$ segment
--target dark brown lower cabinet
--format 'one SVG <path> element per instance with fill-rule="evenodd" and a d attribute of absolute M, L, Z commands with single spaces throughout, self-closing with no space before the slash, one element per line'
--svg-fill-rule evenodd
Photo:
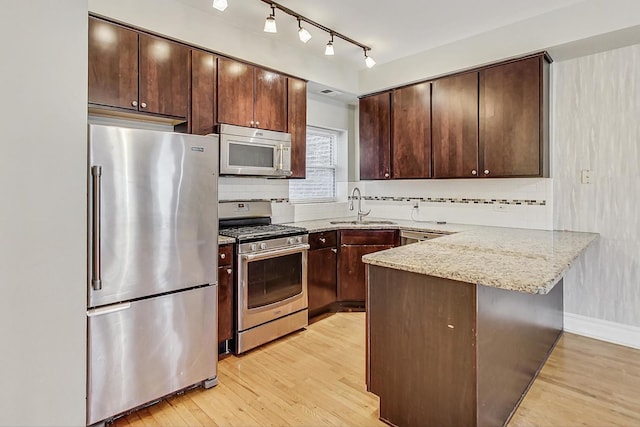
<path fill-rule="evenodd" d="M 225 245 L 219 247 L 218 272 L 218 343 L 222 344 L 232 339 L 233 335 L 233 249 L 233 245 Z"/>
<path fill-rule="evenodd" d="M 309 317 L 312 317 L 323 312 L 331 309 L 332 304 L 336 302 L 337 296 L 337 233 L 334 231 L 327 232 L 311 233 L 309 237 L 310 249 L 308 253 L 308 301 Z"/>
<path fill-rule="evenodd" d="M 367 390 L 380 398 L 379 417 L 389 425 L 406 426 L 505 426 L 552 350 L 563 329 L 563 290 L 562 279 L 546 296 L 484 286 L 371 265 L 369 269 L 367 312 Z"/>
<path fill-rule="evenodd" d="M 365 265 L 362 261 L 362 256 L 371 253 L 391 248 L 398 245 L 398 234 L 397 230 L 340 230 L 340 246 L 338 250 L 338 300 L 342 302 L 360 302 L 364 303 L 366 292 L 366 282 Z"/>

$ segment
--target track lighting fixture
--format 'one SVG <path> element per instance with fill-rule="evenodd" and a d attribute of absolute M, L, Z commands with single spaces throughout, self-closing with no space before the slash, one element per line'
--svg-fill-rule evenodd
<path fill-rule="evenodd" d="M 298 24 L 299 28 L 298 33 L 300 39 L 303 43 L 307 43 L 312 37 L 310 33 L 304 28 L 301 25 L 301 20 L 302 19 L 298 18 Z"/>
<path fill-rule="evenodd" d="M 325 55 L 331 56 L 334 55 L 333 37 L 333 33 L 331 33 L 331 38 L 329 42 L 327 44 L 325 48 Z"/>
<path fill-rule="evenodd" d="M 311 35 L 307 29 L 302 26 L 302 22 L 322 30 L 329 34 L 331 37 L 325 48 L 325 55 L 334 55 L 334 49 L 333 42 L 335 36 L 364 50 L 365 63 L 368 68 L 375 66 L 375 61 L 367 53 L 371 48 L 335 31 L 299 14 L 296 12 L 271 0 L 260 0 L 271 7 L 271 14 L 267 17 L 264 28 L 264 32 L 276 33 L 275 10 L 276 8 L 298 20 L 298 35 L 301 41 L 306 43 L 311 39 Z M 214 6 L 216 1 L 224 1 L 226 5 L 226 0 L 214 0 Z"/>
<path fill-rule="evenodd" d="M 213 0 L 213 2 L 212 6 L 216 9 L 222 11 L 224 11 L 228 6 L 228 4 L 227 0 Z"/>
<path fill-rule="evenodd" d="M 275 18 L 275 7 L 272 3 L 271 7 L 272 11 L 271 13 L 266 19 L 264 27 L 264 32 L 273 33 L 277 33 L 277 30 Z"/>
<path fill-rule="evenodd" d="M 371 57 L 367 55 L 367 48 L 363 48 L 364 51 L 365 63 L 368 68 L 371 68 L 376 64 L 375 60 Z"/>

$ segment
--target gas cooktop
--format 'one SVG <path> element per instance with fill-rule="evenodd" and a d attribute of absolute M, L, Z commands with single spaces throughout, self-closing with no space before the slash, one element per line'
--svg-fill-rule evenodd
<path fill-rule="evenodd" d="M 234 238 L 240 243 L 244 243 L 274 238 L 293 236 L 307 234 L 308 232 L 305 228 L 276 224 L 263 224 L 261 225 L 245 225 L 241 226 L 220 228 L 219 233 L 221 235 Z"/>

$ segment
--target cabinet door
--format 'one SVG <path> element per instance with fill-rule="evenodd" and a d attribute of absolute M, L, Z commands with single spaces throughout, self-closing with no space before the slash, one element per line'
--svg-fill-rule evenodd
<path fill-rule="evenodd" d="M 365 301 L 366 289 L 366 266 L 361 259 L 364 255 L 394 247 L 394 245 L 354 245 L 342 244 L 339 250 L 338 275 L 339 279 L 338 284 L 338 301 Z"/>
<path fill-rule="evenodd" d="M 360 176 L 360 180 L 377 179 L 387 179 L 391 177 L 390 158 L 391 126 L 391 108 L 390 91 L 379 94 L 361 98 L 359 104 Z"/>
<path fill-rule="evenodd" d="M 308 308 L 311 316 L 314 312 L 335 302 L 337 297 L 337 260 L 336 247 L 308 251 Z"/>
<path fill-rule="evenodd" d="M 254 105 L 254 117 L 255 127 L 275 131 L 286 131 L 287 127 L 287 78 L 277 73 L 259 68 L 255 68 Z"/>
<path fill-rule="evenodd" d="M 306 82 L 302 80 L 288 77 L 288 98 L 287 102 L 288 110 L 287 118 L 288 122 L 288 127 L 287 131 L 291 134 L 292 139 L 291 156 L 291 165 L 292 173 L 291 178 L 305 178 L 306 172 L 306 128 L 307 124 L 306 115 L 307 96 L 306 93 Z"/>
<path fill-rule="evenodd" d="M 393 142 L 392 146 L 393 172 L 393 178 L 431 178 L 431 86 L 430 82 L 426 82 L 401 88 L 393 91 L 392 97 L 393 125 Z"/>
<path fill-rule="evenodd" d="M 231 266 L 222 266 L 218 268 L 218 344 L 233 337 L 233 306 L 232 302 L 233 290 L 233 271 Z"/>
<path fill-rule="evenodd" d="M 136 32 L 93 18 L 89 18 L 88 61 L 88 103 L 124 108 L 137 111 L 138 89 L 138 36 Z"/>
<path fill-rule="evenodd" d="M 215 56 L 207 52 L 196 50 L 192 50 L 192 71 L 190 124 L 190 132 L 193 134 L 206 135 L 214 132 L 215 118 L 215 91 L 216 69 L 216 60 Z"/>
<path fill-rule="evenodd" d="M 161 38 L 140 34 L 139 39 L 139 111 L 186 118 L 188 111 L 190 64 L 190 49 L 185 46 Z"/>
<path fill-rule="evenodd" d="M 541 80 L 541 65 L 542 57 L 540 56 L 488 68 L 480 71 L 480 150 L 483 163 L 479 174 L 485 176 L 539 176 L 541 172 L 540 138 Z"/>
<path fill-rule="evenodd" d="M 217 106 L 218 122 L 243 126 L 253 126 L 253 81 L 254 67 L 234 60 L 223 58 L 218 58 L 218 101 Z"/>
<path fill-rule="evenodd" d="M 438 79 L 432 83 L 432 139 L 433 161 L 433 178 L 473 177 L 478 175 L 478 73 L 474 72 Z"/>

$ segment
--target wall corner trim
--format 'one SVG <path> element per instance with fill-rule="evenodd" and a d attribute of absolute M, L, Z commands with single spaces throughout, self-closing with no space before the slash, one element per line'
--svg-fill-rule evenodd
<path fill-rule="evenodd" d="M 564 331 L 600 340 L 629 347 L 633 348 L 640 349 L 640 327 L 618 323 L 600 319 L 564 312 Z"/>

